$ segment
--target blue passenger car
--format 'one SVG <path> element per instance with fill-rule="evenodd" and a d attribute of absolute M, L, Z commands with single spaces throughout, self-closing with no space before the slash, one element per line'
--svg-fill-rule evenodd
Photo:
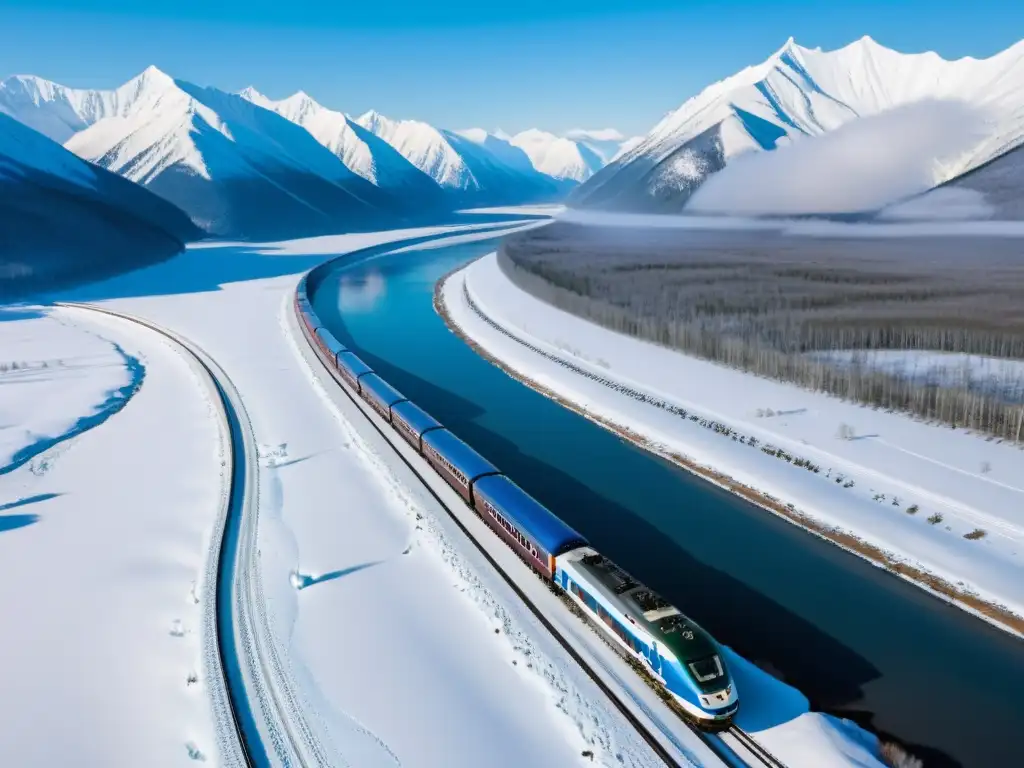
<path fill-rule="evenodd" d="M 473 483 L 480 477 L 500 473 L 495 467 L 466 444 L 446 429 L 430 430 L 422 435 L 423 455 L 455 490 L 472 505 L 473 501 L 472 492 Z"/>
<path fill-rule="evenodd" d="M 357 392 L 361 392 L 359 382 L 360 378 L 367 374 L 372 373 L 372 369 L 353 353 L 350 351 L 345 351 L 337 355 L 336 361 L 338 370 L 353 389 Z"/>
<path fill-rule="evenodd" d="M 396 430 L 421 454 L 423 449 L 421 438 L 424 433 L 432 430 L 443 429 L 442 425 L 425 411 L 410 401 L 406 400 L 391 405 L 392 423 Z"/>
<path fill-rule="evenodd" d="M 503 474 L 480 477 L 473 485 L 474 506 L 483 519 L 532 566 L 548 578 L 553 578 L 555 570 L 555 558 L 564 552 L 587 545 L 587 541 L 578 533 Z"/>
<path fill-rule="evenodd" d="M 384 380 L 377 373 L 368 373 L 359 379 L 361 393 L 364 399 L 389 422 L 391 422 L 391 406 L 397 403 L 407 401 L 405 397 Z"/>
<path fill-rule="evenodd" d="M 336 364 L 337 355 L 347 350 L 326 328 L 321 327 L 316 329 L 314 336 L 317 343 L 320 348 L 331 361 Z"/>

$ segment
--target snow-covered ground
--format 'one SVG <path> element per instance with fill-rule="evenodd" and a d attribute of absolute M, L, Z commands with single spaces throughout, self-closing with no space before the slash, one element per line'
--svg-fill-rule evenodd
<path fill-rule="evenodd" d="M 115 343 L 72 323 L 61 313 L 44 314 L 39 311 L 0 311 L 0 383 L 3 387 L 0 399 L 0 475 L 13 471 L 52 445 L 87 429 L 119 408 L 133 389 L 140 372 L 133 375 L 134 359 Z"/>
<path fill-rule="evenodd" d="M 196 342 L 222 366 L 241 394 L 260 448 L 259 503 L 259 561 L 276 650 L 284 662 L 305 719 L 332 764 L 425 766 L 498 765 L 658 765 L 658 759 L 468 542 L 430 496 L 384 450 L 386 446 L 333 383 L 312 365 L 290 318 L 292 293 L 300 274 L 327 257 L 379 242 L 429 234 L 431 229 L 256 245 L 205 244 L 163 264 L 69 293 L 68 299 L 94 302 L 156 322 Z M 685 731 L 691 742 L 682 750 L 701 764 L 714 764 L 706 747 Z M 182 728 L 182 718 L 171 712 L 163 724 L 167 729 Z M 192 738 L 205 753 L 210 734 L 202 733 Z M 112 590 L 97 588 L 96 600 L 109 600 Z M 157 663 L 152 674 L 174 675 Z"/>
<path fill-rule="evenodd" d="M 1020 578 L 1024 557 L 1024 452 L 1014 445 L 984 439 L 964 431 L 929 425 L 898 414 L 881 412 L 792 386 L 748 375 L 600 328 L 535 299 L 510 283 L 491 254 L 449 279 L 444 295 L 453 317 L 468 335 L 509 366 L 591 414 L 638 433 L 656 449 L 713 471 L 725 485 L 733 481 L 768 496 L 780 509 L 819 527 L 847 533 L 885 555 L 889 560 L 938 577 L 957 590 L 1024 615 L 1024 583 Z M 464 285 L 476 306 L 490 319 L 544 353 L 568 361 L 589 374 L 626 386 L 662 403 L 643 402 L 560 365 L 494 329 L 473 312 L 465 298 Z"/>
<path fill-rule="evenodd" d="M 865 370 L 877 370 L 906 380 L 943 387 L 955 387 L 999 396 L 1011 402 L 1020 402 L 1024 396 L 1024 360 L 988 357 L 979 355 L 913 350 L 886 350 L 854 351 L 853 350 L 810 353 L 818 359 L 829 359 L 842 365 L 859 366 Z"/>
<path fill-rule="evenodd" d="M 7 765 L 121 765 L 186 766 L 215 755 L 212 715 L 203 689 L 202 576 L 222 493 L 221 439 L 208 394 L 187 361 L 157 335 L 119 320 L 72 308 L 12 312 L 0 325 L 0 343 L 8 369 L 0 374 L 0 414 L 5 454 L 28 447 L 32 456 L 0 476 L 0 664 L 0 763 Z"/>

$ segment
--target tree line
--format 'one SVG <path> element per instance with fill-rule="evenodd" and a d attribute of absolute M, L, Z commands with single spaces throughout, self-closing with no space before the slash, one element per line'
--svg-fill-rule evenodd
<path fill-rule="evenodd" d="M 919 253 L 902 241 L 889 250 L 881 243 L 772 241 L 763 233 L 719 236 L 719 241 L 675 235 L 633 241 L 619 233 L 612 237 L 599 237 L 576 226 L 556 224 L 505 239 L 499 253 L 499 265 L 514 283 L 538 298 L 605 327 L 734 368 L 880 408 L 903 411 L 934 421 L 1020 442 L 1024 435 L 1024 364 L 995 384 L 974 379 L 969 369 L 950 382 L 876 367 L 869 352 L 883 350 L 927 350 L 1024 360 L 1024 263 L 1014 253 L 997 250 L 987 264 L 949 259 L 950 243 L 918 242 Z M 863 353 L 830 356 L 854 349 Z"/>

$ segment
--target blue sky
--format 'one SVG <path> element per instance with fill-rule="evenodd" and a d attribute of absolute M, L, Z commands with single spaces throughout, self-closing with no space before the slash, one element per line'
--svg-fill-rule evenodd
<path fill-rule="evenodd" d="M 323 104 L 355 114 L 373 108 L 394 117 L 415 117 L 449 128 L 482 127 L 513 132 L 534 126 L 558 132 L 577 127 L 616 127 L 627 135 L 646 132 L 662 115 L 711 82 L 767 57 L 791 35 L 807 47 L 836 48 L 867 33 L 886 46 L 908 51 L 936 50 L 945 57 L 989 56 L 1024 36 L 1024 3 L 1007 0 L 908 0 L 828 2 L 803 0 L 691 2 L 592 0 L 433 1 L 255 0 L 0 0 L 0 74 L 32 73 L 73 86 L 114 87 L 152 63 L 176 77 L 233 91 L 250 84 L 275 99 L 303 88 Z"/>

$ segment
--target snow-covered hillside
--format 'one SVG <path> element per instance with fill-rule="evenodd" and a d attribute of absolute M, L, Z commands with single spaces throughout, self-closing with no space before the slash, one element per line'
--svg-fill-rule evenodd
<path fill-rule="evenodd" d="M 512 145 L 521 149 L 529 158 L 532 165 L 536 170 L 557 180 L 580 183 L 589 178 L 603 166 L 604 162 L 599 155 L 583 143 L 536 129 L 531 129 L 517 134 L 509 141 Z"/>
<path fill-rule="evenodd" d="M 395 205 L 402 207 L 435 208 L 443 205 L 443 194 L 439 186 L 432 178 L 416 167 L 385 141 L 344 114 L 324 107 L 304 92 L 300 91 L 283 100 L 272 100 L 250 87 L 239 93 L 242 97 L 257 105 L 275 112 L 305 129 L 320 143 L 338 157 L 347 168 L 381 189 L 393 194 Z"/>
<path fill-rule="evenodd" d="M 597 152 L 586 143 L 531 130 L 515 137 L 474 129 L 458 133 L 413 120 L 392 120 L 372 111 L 356 119 L 323 106 L 301 91 L 283 100 L 272 100 L 250 87 L 235 95 L 177 80 L 152 66 L 116 90 L 73 89 L 30 75 L 16 75 L 0 81 L 0 111 L 69 148 L 79 156 L 145 186 L 183 208 L 199 226 L 214 235 L 263 239 L 385 226 L 455 208 L 555 201 L 603 165 L 609 146 Z M 608 143 L 605 130 L 589 140 Z"/>
<path fill-rule="evenodd" d="M 182 211 L 144 189 L 80 159 L 55 142 L 0 113 L 0 250 L 0 296 L 9 297 L 28 290 L 50 287 L 64 281 L 94 277 L 160 260 L 180 250 L 183 243 L 202 236 Z"/>
<path fill-rule="evenodd" d="M 119 113 L 132 94 L 131 83 L 113 91 L 101 91 L 69 88 L 31 75 L 15 75 L 0 81 L 0 110 L 19 121 L 59 143 L 63 143 L 76 133 L 104 117 Z M 144 73 L 137 80 L 145 77 Z"/>
<path fill-rule="evenodd" d="M 176 80 L 152 66 L 125 84 L 111 91 L 72 89 L 34 77 L 12 77 L 0 84 L 0 110 L 64 144 L 78 156 L 145 186 L 184 209 L 200 227 L 214 234 L 241 237 L 262 237 L 299 232 L 322 232 L 399 220 L 387 207 L 390 199 L 363 178 L 350 171 L 336 156 L 298 126 L 237 96 Z"/>
<path fill-rule="evenodd" d="M 801 47 L 791 39 L 769 59 L 710 86 L 665 117 L 639 144 L 623 154 L 577 191 L 572 201 L 583 206 L 679 210 L 706 177 L 745 152 L 771 150 L 797 138 L 824 134 L 859 117 L 868 116 L 922 100 L 953 100 L 963 102 L 984 121 L 984 131 L 953 157 L 933 165 L 932 185 L 948 181 L 1020 145 L 1024 138 L 1024 41 L 989 59 L 944 60 L 935 53 L 904 54 L 883 47 L 867 36 L 833 52 Z"/>
<path fill-rule="evenodd" d="M 922 195 L 889 207 L 881 213 L 884 219 L 977 219 L 1024 220 L 1024 146 L 1021 146 L 972 171 Z"/>
<path fill-rule="evenodd" d="M 372 110 L 355 119 L 357 123 L 390 144 L 416 167 L 430 176 L 462 204 L 502 204 L 550 199 L 558 196 L 558 186 L 553 180 L 522 164 L 501 148 L 502 138 L 476 131 L 467 132 L 469 136 L 438 128 L 417 120 L 392 120 Z"/>
<path fill-rule="evenodd" d="M 133 98 L 118 114 L 104 118 L 74 136 L 65 145 L 75 153 L 147 187 L 181 206 L 205 230 L 219 235 L 267 237 L 287 232 L 323 232 L 395 220 L 382 206 L 385 201 L 373 185 L 350 171 L 339 159 L 304 130 L 276 114 L 235 95 L 176 80 L 152 67 L 125 87 L 132 89 Z"/>

